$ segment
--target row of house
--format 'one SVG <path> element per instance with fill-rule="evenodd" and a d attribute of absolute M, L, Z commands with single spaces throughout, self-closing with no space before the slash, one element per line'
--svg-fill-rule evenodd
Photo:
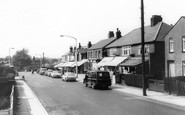
<path fill-rule="evenodd" d="M 151 24 L 145 27 L 145 44 L 144 46 L 146 74 L 151 76 L 149 79 L 159 80 L 163 80 L 167 77 L 184 76 L 185 74 L 185 17 L 181 17 L 174 26 L 165 23 L 160 15 L 153 15 L 151 18 Z M 92 45 L 90 41 L 87 46 L 83 48 L 79 43 L 78 52 L 78 62 L 79 72 L 83 73 L 89 70 L 98 69 L 102 68 L 125 74 L 142 74 L 142 65 L 141 52 L 142 54 L 141 45 L 141 28 L 137 28 L 123 36 L 118 28 L 115 34 L 115 36 L 113 31 L 108 32 L 108 38 L 102 40 Z M 76 49 L 71 47 L 69 52 L 62 56 L 63 63 L 61 63 L 61 67 L 69 67 L 74 68 L 74 50 Z M 70 62 L 73 62 L 73 64 L 70 65 Z"/>

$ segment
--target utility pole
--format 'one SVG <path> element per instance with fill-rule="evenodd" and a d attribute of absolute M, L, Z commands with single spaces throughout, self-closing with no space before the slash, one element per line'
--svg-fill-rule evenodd
<path fill-rule="evenodd" d="M 43 67 L 45 67 L 45 63 L 44 56 L 44 52 L 43 55 L 43 62 L 42 60 L 43 64 Z"/>
<path fill-rule="evenodd" d="M 146 85 L 145 70 L 145 48 L 144 33 L 144 5 L 143 0 L 141 0 L 141 37 L 142 51 L 141 49 L 142 53 L 142 82 L 143 92 L 143 96 L 147 96 L 146 91 Z"/>

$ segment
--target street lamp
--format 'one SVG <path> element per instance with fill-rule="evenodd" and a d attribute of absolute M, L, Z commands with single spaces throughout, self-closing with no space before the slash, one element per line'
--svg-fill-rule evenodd
<path fill-rule="evenodd" d="M 60 37 L 67 37 L 75 39 L 76 45 L 75 53 L 75 57 L 76 69 L 76 77 L 78 77 L 78 70 L 77 57 L 77 38 L 71 36 L 65 35 L 60 35 Z"/>
<path fill-rule="evenodd" d="M 9 48 L 9 66 L 11 66 L 11 61 L 10 50 L 15 48 Z"/>

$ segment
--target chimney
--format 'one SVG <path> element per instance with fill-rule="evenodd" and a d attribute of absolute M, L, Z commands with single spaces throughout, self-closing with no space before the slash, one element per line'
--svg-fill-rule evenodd
<path fill-rule="evenodd" d="M 162 21 L 162 19 L 161 15 L 153 15 L 151 19 L 151 27 L 155 26 L 157 24 Z"/>
<path fill-rule="evenodd" d="M 83 48 L 82 47 L 80 42 L 79 45 L 79 49 Z"/>
<path fill-rule="evenodd" d="M 89 49 L 92 45 L 90 41 L 88 43 L 88 47 Z"/>
<path fill-rule="evenodd" d="M 120 39 L 118 38 L 122 37 L 121 32 L 119 29 L 120 28 L 117 28 L 116 35 L 116 39 Z"/>
<path fill-rule="evenodd" d="M 70 47 L 70 53 L 74 52 L 73 51 L 73 47 L 71 45 Z"/>
<path fill-rule="evenodd" d="M 113 31 L 109 31 L 108 36 L 108 38 L 110 38 L 114 37 L 114 32 Z"/>

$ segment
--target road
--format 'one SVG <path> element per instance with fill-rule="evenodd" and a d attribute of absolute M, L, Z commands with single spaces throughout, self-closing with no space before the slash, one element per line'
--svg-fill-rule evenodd
<path fill-rule="evenodd" d="M 83 83 L 77 82 L 65 82 L 63 81 L 59 78 L 53 78 L 36 74 L 32 75 L 31 72 L 23 72 L 19 74 L 26 76 L 25 77 L 25 80 L 30 87 L 38 98 L 47 111 L 50 115 L 184 115 L 185 111 L 182 109 L 178 109 L 178 107 L 174 107 L 170 105 L 165 104 L 156 102 L 151 100 L 145 99 L 141 97 L 131 95 L 120 92 L 114 91 L 113 89 L 117 87 L 111 87 L 108 90 L 98 89 L 93 90 L 93 89 L 85 87 Z"/>

